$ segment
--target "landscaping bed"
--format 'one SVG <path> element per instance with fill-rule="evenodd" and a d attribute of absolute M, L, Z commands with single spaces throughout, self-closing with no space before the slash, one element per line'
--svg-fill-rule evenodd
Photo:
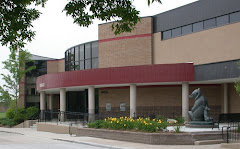
<path fill-rule="evenodd" d="M 136 132 L 124 130 L 113 130 L 105 129 L 85 128 L 78 128 L 75 135 L 80 136 L 96 137 L 99 138 L 116 140 L 133 142 L 140 143 L 158 145 L 194 145 L 195 140 L 196 141 L 207 140 L 217 140 L 221 139 L 221 132 L 214 132 L 188 133 L 182 132 L 184 133 L 166 132 L 149 133 L 147 132 Z"/>

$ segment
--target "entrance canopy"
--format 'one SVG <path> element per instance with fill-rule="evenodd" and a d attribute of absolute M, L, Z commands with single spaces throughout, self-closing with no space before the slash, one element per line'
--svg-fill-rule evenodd
<path fill-rule="evenodd" d="M 82 86 L 86 86 L 109 85 L 133 84 L 142 83 L 150 83 L 173 82 L 189 82 L 194 81 L 194 68 L 193 63 L 179 63 L 177 64 L 165 64 L 147 65 L 133 66 L 121 67 L 103 68 L 83 70 L 69 71 L 43 75 L 37 78 L 36 87 L 38 91 L 42 91 L 51 89 L 62 88 L 66 88 Z"/>

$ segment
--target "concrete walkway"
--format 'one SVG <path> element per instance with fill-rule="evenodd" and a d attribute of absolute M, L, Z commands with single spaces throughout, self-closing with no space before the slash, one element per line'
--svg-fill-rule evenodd
<path fill-rule="evenodd" d="M 194 145 L 150 145 L 146 144 L 136 143 L 121 141 L 111 140 L 98 138 L 88 137 L 79 137 L 71 136 L 68 134 L 57 134 L 53 133 L 36 131 L 35 129 L 27 128 L 6 128 L 0 127 L 0 132 L 18 133 L 29 137 L 43 139 L 43 138 L 48 139 L 56 140 L 66 142 L 70 142 L 80 144 L 90 145 L 94 147 L 111 148 L 119 148 L 138 149 L 147 149 L 151 148 L 153 149 L 157 148 L 166 149 L 217 149 L 221 148 L 221 144 L 211 145 L 200 145 L 202 146 Z"/>

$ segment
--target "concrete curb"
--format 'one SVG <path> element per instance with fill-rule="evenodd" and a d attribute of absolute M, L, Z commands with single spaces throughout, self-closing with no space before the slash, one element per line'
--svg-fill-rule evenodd
<path fill-rule="evenodd" d="M 26 135 L 21 133 L 16 132 L 6 131 L 0 131 L 0 132 L 9 133 L 22 135 Z"/>

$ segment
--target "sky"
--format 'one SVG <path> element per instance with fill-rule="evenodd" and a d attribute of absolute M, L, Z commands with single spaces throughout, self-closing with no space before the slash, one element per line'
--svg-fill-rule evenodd
<path fill-rule="evenodd" d="M 73 19 L 69 16 L 67 17 L 65 13 L 61 12 L 68 1 L 66 0 L 48 0 L 44 8 L 39 7 L 40 12 L 42 13 L 39 19 L 33 22 L 33 29 L 36 33 L 35 39 L 31 43 L 27 43 L 25 47 L 30 53 L 41 56 L 59 59 L 64 57 L 64 52 L 69 48 L 75 45 L 91 41 L 98 40 L 98 24 L 105 23 L 98 20 L 94 20 L 94 23 L 88 27 L 81 27 L 73 23 Z M 162 0 L 162 4 L 155 2 L 149 6 L 147 4 L 147 0 L 134 0 L 134 4 L 136 9 L 140 11 L 140 17 L 148 16 L 152 16 L 156 14 L 160 13 L 191 3 L 198 0 Z M 8 60 L 9 50 L 7 47 L 0 46 L 0 74 L 8 72 L 3 69 L 2 61 Z M 1 75 L 0 78 L 0 86 L 2 86 L 3 82 Z"/>

